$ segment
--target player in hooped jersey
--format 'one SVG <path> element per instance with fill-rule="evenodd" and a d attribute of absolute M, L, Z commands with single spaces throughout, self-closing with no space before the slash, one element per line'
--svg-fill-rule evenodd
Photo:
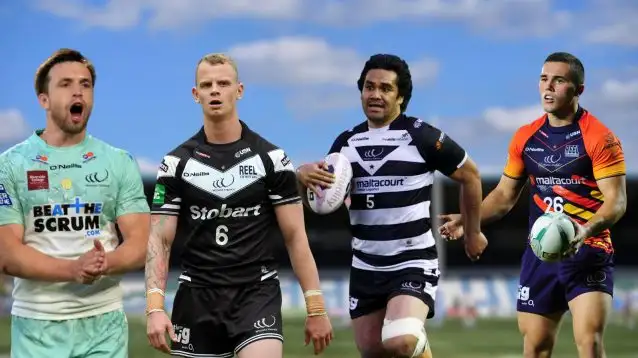
<path fill-rule="evenodd" d="M 244 93 L 234 61 L 224 54 L 211 54 L 202 58 L 197 66 L 195 86 L 192 91 L 195 101 L 201 105 L 205 122 L 199 132 L 165 156 L 158 172 L 152 208 L 152 227 L 146 268 L 148 336 L 152 345 L 175 356 L 198 357 L 281 358 L 283 354 L 282 298 L 278 279 L 277 266 L 269 240 L 271 231 L 281 229 L 292 265 L 306 299 L 306 345 L 312 340 L 316 354 L 321 353 L 332 339 L 332 329 L 325 310 L 317 269 L 308 242 L 293 164 L 283 151 L 251 130 L 238 116 L 236 103 Z M 164 294 L 170 249 L 174 239 L 183 240 L 182 271 L 170 321 L 164 310 Z M 164 338 L 168 330 L 173 341 L 170 351 Z"/>
<path fill-rule="evenodd" d="M 350 309 L 356 344 L 362 357 L 432 357 L 424 327 L 426 319 L 433 317 L 435 296 L 439 277 L 438 262 L 434 236 L 431 229 L 430 202 L 434 171 L 439 171 L 461 183 L 464 200 L 461 204 L 465 215 L 466 230 L 470 230 L 465 240 L 467 254 L 473 260 L 478 259 L 488 242 L 480 231 L 479 221 L 482 193 L 480 177 L 476 166 L 461 147 L 438 129 L 405 113 L 412 94 L 412 81 L 407 63 L 395 55 L 378 54 L 373 56 L 366 62 L 358 83 L 361 94 L 362 106 L 367 120 L 338 136 L 329 152 L 343 153 L 352 163 L 353 175 L 350 211 L 353 257 L 350 279 Z M 302 185 L 321 196 L 321 186 L 328 186 L 335 181 L 323 162 L 301 166 L 297 175 Z"/>
<path fill-rule="evenodd" d="M 543 212 L 551 211 L 564 212 L 576 223 L 577 235 L 572 242 L 572 249 L 563 262 L 546 264 L 535 257 L 529 245 L 523 253 L 517 305 L 519 328 L 524 338 L 524 357 L 550 357 L 560 322 L 565 311 L 570 309 L 573 320 L 575 340 L 580 358 L 605 356 L 602 339 L 607 317 L 612 303 L 613 285 L 613 249 L 609 230 L 624 214 L 626 207 L 625 163 L 623 151 L 618 138 L 590 112 L 580 106 L 578 100 L 584 89 L 584 69 L 581 61 L 569 53 L 553 53 L 546 58 L 541 72 L 539 89 L 544 110 L 547 114 L 518 129 L 511 142 L 504 172 L 498 185 L 484 200 L 482 206 L 482 223 L 486 224 L 502 218 L 515 204 L 525 183 L 530 181 L 529 228 Z M 440 232 L 452 239 L 463 235 L 460 217 L 446 214 Z"/>
<path fill-rule="evenodd" d="M 69 357 L 128 358 L 128 325 L 123 308 L 120 275 L 143 267 L 150 224 L 149 209 L 137 163 L 127 152 L 113 147 L 85 133 L 93 105 L 95 68 L 78 50 L 62 49 L 57 51 L 40 66 L 36 74 L 35 87 L 39 102 L 46 112 L 46 127 L 35 131 L 29 138 L 0 155 L 0 263 L 3 272 L 14 277 L 11 337 L 11 356 L 35 358 Z M 120 245 L 115 226 L 117 222 L 124 240 Z"/>

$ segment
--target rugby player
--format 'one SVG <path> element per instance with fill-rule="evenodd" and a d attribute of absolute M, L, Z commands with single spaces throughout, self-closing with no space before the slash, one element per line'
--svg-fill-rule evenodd
<path fill-rule="evenodd" d="M 187 357 L 240 357 L 281 358 L 283 354 L 282 317 L 281 310 L 282 300 L 276 262 L 270 240 L 273 230 L 281 229 L 293 268 L 306 299 L 306 345 L 312 339 L 315 354 L 321 353 L 332 339 L 332 328 L 325 309 L 316 265 L 309 246 L 293 165 L 283 150 L 268 142 L 239 119 L 236 103 L 243 96 L 243 86 L 239 79 L 236 65 L 230 57 L 222 54 L 210 54 L 202 58 L 197 65 L 195 87 L 191 90 L 195 101 L 201 105 L 205 123 L 200 131 L 164 157 L 158 172 L 152 207 L 152 226 L 146 266 L 148 337 L 154 348 L 170 352 L 165 339 L 167 330 L 172 338 L 172 355 Z M 163 308 L 170 249 L 176 236 L 183 241 L 182 270 L 172 312 L 172 324 Z"/>
<path fill-rule="evenodd" d="M 580 60 L 571 54 L 559 52 L 550 54 L 545 60 L 540 77 L 539 89 L 542 105 L 546 114 L 517 130 L 509 146 L 508 159 L 499 184 L 483 201 L 481 223 L 486 224 L 495 222 L 507 214 L 516 203 L 526 182 L 530 182 L 529 223 L 530 228 L 539 216 L 548 211 L 564 212 L 574 221 L 577 231 L 568 257 L 560 263 L 544 263 L 536 257 L 528 245 L 523 253 L 517 304 L 519 328 L 524 340 L 524 357 L 550 357 L 562 318 L 566 310 L 570 310 L 573 320 L 574 336 L 580 358 L 604 357 L 603 335 L 612 303 L 613 285 L 614 252 L 609 230 L 624 214 L 626 207 L 625 161 L 620 141 L 599 119 L 579 105 L 579 98 L 584 90 L 584 67 Z M 463 236 L 462 219 L 459 215 L 443 215 L 444 224 L 439 228 L 442 235 L 455 239 Z"/>
<path fill-rule="evenodd" d="M 350 279 L 350 309 L 356 344 L 362 357 L 432 357 L 424 327 L 426 319 L 434 316 L 434 303 L 439 277 L 437 253 L 430 220 L 431 193 L 435 170 L 439 171 L 462 184 L 463 199 L 461 204 L 468 233 L 465 240 L 466 252 L 472 260 L 478 259 L 487 245 L 487 240 L 480 231 L 479 223 L 482 188 L 478 169 L 465 150 L 443 132 L 421 120 L 405 114 L 412 92 L 412 82 L 408 64 L 395 55 L 376 54 L 366 62 L 358 82 L 363 110 L 368 120 L 344 132 L 337 137 L 328 153 L 341 152 L 352 162 L 353 178 L 349 210 L 352 235 L 353 258 Z M 325 162 L 302 165 L 297 172 L 304 194 L 306 186 L 321 196 L 321 186 L 329 186 L 335 179 L 325 169 Z"/>
<path fill-rule="evenodd" d="M 40 104 L 46 113 L 46 127 L 36 131 L 27 139 L 0 155 L 0 264 L 4 273 L 15 277 L 13 295 L 11 335 L 11 356 L 37 358 L 104 357 L 128 357 L 128 325 L 123 308 L 120 275 L 143 267 L 150 225 L 149 209 L 137 163 L 127 152 L 113 147 L 87 134 L 87 124 L 94 104 L 95 67 L 79 51 L 61 48 L 40 65 L 35 75 L 35 90 Z M 125 240 L 119 245 L 116 223 Z"/>

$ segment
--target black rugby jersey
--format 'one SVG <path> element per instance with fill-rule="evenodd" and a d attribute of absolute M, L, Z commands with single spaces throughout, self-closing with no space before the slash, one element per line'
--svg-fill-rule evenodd
<path fill-rule="evenodd" d="M 212 144 L 207 142 L 203 128 L 198 133 L 165 156 L 158 171 L 152 206 L 152 214 L 178 216 L 178 235 L 174 240 L 183 240 L 184 248 L 181 259 L 183 272 L 180 276 L 180 283 L 198 286 L 240 285 L 275 278 L 277 274 L 273 250 L 268 240 L 272 230 L 279 230 L 273 206 L 300 202 L 293 165 L 283 150 L 272 144 L 248 128 L 242 121 L 241 139 L 231 144 Z"/>

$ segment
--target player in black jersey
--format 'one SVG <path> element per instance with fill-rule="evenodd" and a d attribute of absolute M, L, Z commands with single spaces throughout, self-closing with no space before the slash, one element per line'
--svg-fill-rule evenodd
<path fill-rule="evenodd" d="M 236 102 L 244 94 L 235 63 L 223 54 L 206 55 L 198 64 L 193 94 L 195 101 L 203 107 L 204 125 L 199 132 L 165 156 L 158 172 L 152 207 L 152 231 L 149 243 L 146 269 L 148 337 L 154 347 L 176 356 L 191 357 L 240 357 L 281 358 L 283 354 L 281 305 L 282 301 L 275 258 L 268 238 L 271 231 L 281 229 L 292 264 L 305 296 L 308 315 L 306 323 L 306 344 L 312 339 L 316 354 L 323 351 L 332 338 L 332 328 L 326 314 L 315 261 L 309 248 L 293 165 L 284 152 L 251 130 L 237 117 Z M 170 249 L 177 232 L 179 240 L 183 240 L 182 271 L 172 313 L 172 324 L 164 310 L 164 296 Z M 168 331 L 173 342 L 170 350 L 164 337 Z"/>
<path fill-rule="evenodd" d="M 479 222 L 482 193 L 480 177 L 476 166 L 461 147 L 438 129 L 418 119 L 404 114 L 412 94 L 412 81 L 407 63 L 395 55 L 373 55 L 365 65 L 358 82 L 366 121 L 339 135 L 329 152 L 340 152 L 351 161 L 353 173 L 349 210 L 351 223 L 353 258 L 350 279 L 350 309 L 356 344 L 362 357 L 432 357 L 424 327 L 425 320 L 434 316 L 434 302 L 439 276 L 437 253 L 431 226 L 430 203 L 434 171 L 439 171 L 462 184 L 462 198 L 461 205 L 466 227 L 471 233 L 465 237 L 466 252 L 472 260 L 478 259 L 488 242 L 480 230 Z M 324 169 L 325 163 L 303 165 L 298 171 L 299 182 L 320 196 L 322 186 L 328 186 L 334 181 Z"/>

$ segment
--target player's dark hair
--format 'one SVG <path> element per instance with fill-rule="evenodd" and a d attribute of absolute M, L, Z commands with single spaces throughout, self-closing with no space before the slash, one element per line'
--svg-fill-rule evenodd
<path fill-rule="evenodd" d="M 96 77 L 95 67 L 86 57 L 76 50 L 65 48 L 63 48 L 56 51 L 39 66 L 36 72 L 35 79 L 35 87 L 36 95 L 44 94 L 48 93 L 48 87 L 50 79 L 49 73 L 54 66 L 61 63 L 70 62 L 78 62 L 84 64 L 90 72 L 93 86 L 95 85 Z"/>
<path fill-rule="evenodd" d="M 583 85 L 585 80 L 585 72 L 584 67 L 581 61 L 575 56 L 569 53 L 565 52 L 556 52 L 551 54 L 545 59 L 545 63 L 550 62 L 557 62 L 569 64 L 571 79 L 575 84 L 579 85 Z"/>
<path fill-rule="evenodd" d="M 371 70 L 376 69 L 381 69 L 394 72 L 397 74 L 397 85 L 400 97 L 403 97 L 403 102 L 400 107 L 401 113 L 405 112 L 411 98 L 413 86 L 412 83 L 411 75 L 408 64 L 398 56 L 390 54 L 376 54 L 371 56 L 365 64 L 357 83 L 360 91 L 362 91 L 367 73 Z"/>

